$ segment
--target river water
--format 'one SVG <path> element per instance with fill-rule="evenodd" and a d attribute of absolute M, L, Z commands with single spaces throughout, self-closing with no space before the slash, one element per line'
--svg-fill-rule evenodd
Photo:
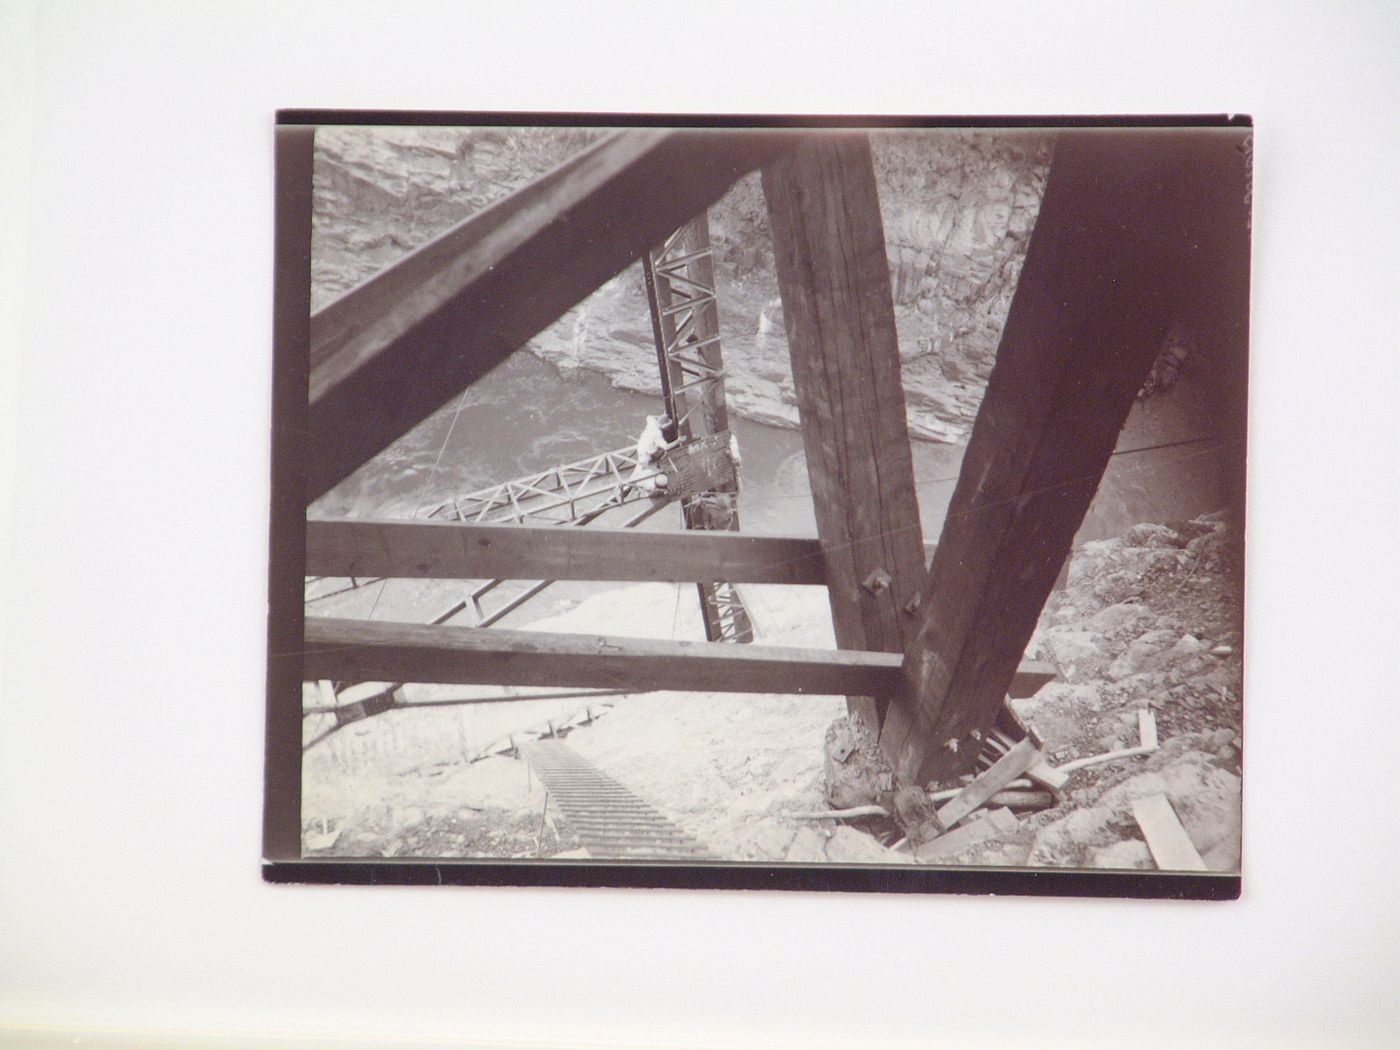
<path fill-rule="evenodd" d="M 634 443 L 648 413 L 661 412 L 659 398 L 614 388 L 605 377 L 580 368 L 566 373 L 528 353 L 516 353 L 318 501 L 311 507 L 314 516 L 409 518 L 451 496 Z M 1144 452 L 1134 449 L 1195 439 L 1212 433 L 1211 417 L 1186 380 L 1160 399 L 1135 407 L 1077 542 L 1116 536 L 1134 523 L 1191 517 L 1223 506 L 1222 466 L 1241 450 L 1210 441 Z M 740 518 L 742 531 L 769 534 L 816 535 L 800 432 L 760 424 L 730 415 L 742 455 Z M 914 440 L 912 450 L 925 542 L 936 541 L 962 458 L 964 446 Z M 669 510 L 650 519 L 646 528 L 679 529 L 679 512 Z"/>

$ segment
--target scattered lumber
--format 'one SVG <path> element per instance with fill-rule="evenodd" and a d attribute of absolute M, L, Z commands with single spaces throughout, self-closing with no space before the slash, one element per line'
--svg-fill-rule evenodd
<path fill-rule="evenodd" d="M 1150 851 L 1159 869 L 1166 871 L 1206 871 L 1206 866 L 1165 795 L 1159 794 L 1133 800 L 1132 805 L 1133 815 L 1143 833 Z"/>
<path fill-rule="evenodd" d="M 937 811 L 937 819 L 944 828 L 951 828 L 985 803 L 1042 758 L 1042 754 L 1030 739 L 1019 742 L 988 770 L 976 778 Z"/>
<path fill-rule="evenodd" d="M 1150 708 L 1143 708 L 1138 711 L 1140 742 L 1141 747 L 1154 750 L 1158 747 L 1157 729 L 1154 715 Z"/>
<path fill-rule="evenodd" d="M 780 815 L 799 820 L 850 819 L 875 816 L 884 817 L 890 817 L 889 813 L 883 806 L 872 804 L 841 809 L 833 809 L 822 811 L 799 812 L 785 813 Z"/>
<path fill-rule="evenodd" d="M 1056 799 L 1052 792 L 1045 790 L 1002 790 L 988 799 L 987 805 L 1023 809 L 1039 809 L 1046 808 L 1054 804 Z"/>
<path fill-rule="evenodd" d="M 936 863 L 947 859 L 971 846 L 997 836 L 1002 836 L 1015 832 L 1020 822 L 1008 808 L 999 808 L 980 818 L 913 849 L 913 855 L 916 861 L 924 863 Z"/>
<path fill-rule="evenodd" d="M 1043 758 L 1025 772 L 1027 779 L 1049 790 L 1057 800 L 1063 797 L 1063 790 L 1068 781 L 1068 775 Z M 988 749 L 994 753 L 999 752 L 1004 754 L 1014 746 L 1016 738 L 995 728 L 988 736 L 987 741 Z M 1009 707 L 1004 707 L 1003 711 L 1014 721 L 1021 736 L 1029 737 L 1037 747 L 1042 747 L 1043 743 L 1033 731 L 1021 724 Z"/>
<path fill-rule="evenodd" d="M 1053 794 L 1057 799 L 1063 797 L 1064 789 L 1070 776 L 1060 767 L 1053 766 L 1046 760 L 1042 759 L 1027 770 L 1025 775 L 1027 779 L 1045 788 Z"/>

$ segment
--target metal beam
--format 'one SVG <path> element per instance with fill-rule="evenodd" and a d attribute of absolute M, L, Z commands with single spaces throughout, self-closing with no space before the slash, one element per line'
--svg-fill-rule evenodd
<path fill-rule="evenodd" d="M 683 438 L 716 436 L 729 430 L 717 302 L 717 290 L 707 216 L 703 211 L 661 245 L 643 255 L 643 272 L 652 318 L 665 407 Z M 753 624 L 731 579 L 723 578 L 696 582 L 706 637 L 711 641 L 753 642 Z M 738 531 L 738 476 L 705 492 L 682 498 L 683 520 L 687 529 Z"/>
<path fill-rule="evenodd" d="M 781 132 L 699 129 L 640 129 L 612 134 L 536 181 L 474 215 L 317 312 L 311 319 L 308 461 L 305 494 L 309 503 L 438 408 L 448 396 L 474 381 L 680 225 L 718 198 L 741 176 L 780 153 L 787 139 Z"/>

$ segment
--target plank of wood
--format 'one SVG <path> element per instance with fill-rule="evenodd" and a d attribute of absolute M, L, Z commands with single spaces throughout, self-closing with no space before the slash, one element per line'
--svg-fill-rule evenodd
<path fill-rule="evenodd" d="M 1040 790 L 1002 790 L 991 796 L 987 801 L 987 805 L 1022 808 L 1044 808 L 1053 805 L 1056 799 L 1052 792 Z"/>
<path fill-rule="evenodd" d="M 1143 833 L 1150 851 L 1159 869 L 1166 871 L 1206 871 L 1206 866 L 1165 795 L 1159 794 L 1133 800 L 1132 806 L 1133 815 Z"/>
<path fill-rule="evenodd" d="M 363 682 L 565 686 L 641 692 L 661 690 L 832 695 L 879 692 L 894 685 L 899 673 L 899 654 L 770 646 L 734 646 L 720 643 L 678 642 L 634 638 L 307 617 L 302 651 L 302 677 Z"/>
<path fill-rule="evenodd" d="M 837 643 L 842 648 L 902 652 L 918 621 L 905 608 L 918 592 L 925 574 L 924 551 L 911 454 L 885 240 L 868 137 L 858 133 L 826 132 L 810 137 L 763 169 L 762 181 L 767 203 L 795 388 Z M 882 724 L 889 695 L 851 698 L 850 705 L 874 731 Z M 884 577 L 888 585 L 867 587 L 864 582 Z"/>
<path fill-rule="evenodd" d="M 1069 778 L 1069 774 L 1042 759 L 1034 765 L 1027 769 L 1025 775 L 1029 780 L 1050 790 L 1057 798 L 1061 796 Z"/>
<path fill-rule="evenodd" d="M 776 156 L 790 139 L 782 134 L 728 129 L 639 129 L 612 133 L 551 172 L 469 218 L 317 312 L 311 319 L 309 441 L 305 494 L 309 503 L 412 427 L 664 237 L 721 196 L 738 178 Z"/>
<path fill-rule="evenodd" d="M 306 621 L 303 674 L 310 678 L 427 682 L 431 683 L 566 686 L 663 690 L 831 694 L 877 692 L 894 683 L 900 663 L 897 654 L 665 641 L 618 637 L 364 621 L 311 617 Z"/>
<path fill-rule="evenodd" d="M 912 703 L 895 705 L 881 739 L 902 781 L 942 779 L 970 768 L 976 748 L 943 746 L 989 728 L 1117 442 L 1124 421 L 1174 319 L 1199 314 L 1203 300 L 1218 297 L 1214 286 L 1235 280 L 1241 243 L 1247 260 L 1248 234 L 1242 203 L 1249 182 L 1238 135 L 1204 132 L 1120 133 L 1097 130 L 1060 133 L 1039 215 L 920 603 L 921 622 L 906 650 L 905 670 Z"/>
<path fill-rule="evenodd" d="M 951 828 L 1005 788 L 1044 756 L 1029 739 L 1019 742 L 990 768 L 975 779 L 955 797 L 937 809 L 938 820 L 944 827 Z"/>
<path fill-rule="evenodd" d="M 791 584 L 823 584 L 824 578 L 822 551 L 816 539 L 764 536 L 727 532 L 656 532 L 621 529 L 477 525 L 442 521 L 398 521 L 363 519 L 309 519 L 307 523 L 306 572 L 331 576 L 367 575 L 397 578 L 607 580 L 686 582 L 712 580 Z"/>
<path fill-rule="evenodd" d="M 1008 808 L 999 808 L 914 849 L 913 854 L 917 861 L 923 863 L 936 863 L 947 859 L 969 847 L 997 836 L 1014 833 L 1020 824 L 1018 819 Z"/>
<path fill-rule="evenodd" d="M 1150 708 L 1143 708 L 1138 711 L 1140 742 L 1141 747 L 1148 750 L 1155 750 L 1158 746 L 1158 739 L 1157 728 L 1154 715 Z"/>

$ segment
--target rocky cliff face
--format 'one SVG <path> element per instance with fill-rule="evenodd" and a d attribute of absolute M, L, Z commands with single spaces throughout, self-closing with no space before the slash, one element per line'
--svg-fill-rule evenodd
<path fill-rule="evenodd" d="M 1048 137 L 1023 131 L 883 131 L 872 136 L 913 434 L 943 440 L 960 440 L 973 419 L 993 358 L 1043 192 L 1049 157 Z M 312 273 L 312 308 L 318 308 L 404 254 L 559 163 L 601 134 L 593 129 L 407 128 L 325 128 L 317 132 Z M 786 343 L 761 188 L 756 174 L 744 178 L 710 211 L 732 409 L 762 422 L 797 425 Z M 531 342 L 529 349 L 564 369 L 586 368 L 604 373 L 618 386 L 652 393 L 660 389 L 640 267 L 634 266 L 609 282 Z"/>

